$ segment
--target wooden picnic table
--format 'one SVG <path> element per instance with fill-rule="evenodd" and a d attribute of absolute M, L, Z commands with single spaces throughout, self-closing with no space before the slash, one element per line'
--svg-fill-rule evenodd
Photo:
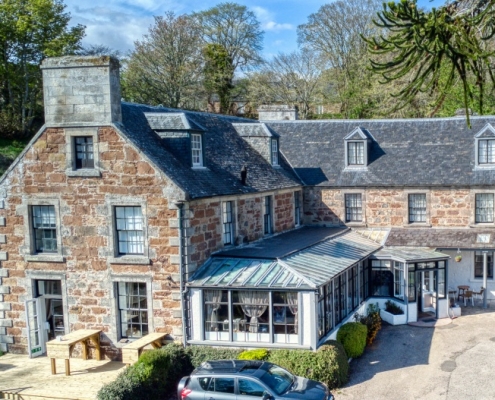
<path fill-rule="evenodd" d="M 47 343 L 47 355 L 51 361 L 51 370 L 52 374 L 56 374 L 56 368 L 55 359 L 65 359 L 65 372 L 66 376 L 70 376 L 70 355 L 74 346 L 78 343 L 82 343 L 82 358 L 87 361 L 88 357 L 88 341 L 94 344 L 96 351 L 96 359 L 101 360 L 100 341 L 100 334 L 101 330 L 97 329 L 82 329 L 70 333 L 63 336 L 62 339 L 57 338 L 48 342 Z"/>
<path fill-rule="evenodd" d="M 156 333 L 150 333 L 137 340 L 130 343 L 126 345 L 122 348 L 122 354 L 123 362 L 128 366 L 138 361 L 140 355 L 145 346 L 151 345 L 154 348 L 158 348 L 162 347 L 162 339 L 168 334 L 164 333 Z"/>

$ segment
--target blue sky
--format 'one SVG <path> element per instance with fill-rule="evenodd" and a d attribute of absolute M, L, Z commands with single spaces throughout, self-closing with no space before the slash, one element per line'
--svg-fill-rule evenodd
<path fill-rule="evenodd" d="M 153 23 L 153 16 L 162 15 L 167 11 L 173 11 L 177 14 L 182 14 L 209 9 L 222 1 L 195 0 L 84 0 L 64 0 L 67 6 L 66 11 L 70 12 L 73 24 L 79 23 L 86 26 L 86 35 L 83 45 L 96 44 L 102 44 L 125 53 L 133 48 L 134 40 L 140 40 Z M 245 5 L 255 13 L 265 33 L 263 55 L 268 58 L 281 52 L 287 53 L 297 49 L 297 26 L 306 22 L 309 15 L 318 11 L 321 6 L 330 1 L 304 0 L 255 0 L 247 1 L 237 0 L 236 3 Z M 428 8 L 444 4 L 445 0 L 418 0 L 419 5 Z"/>

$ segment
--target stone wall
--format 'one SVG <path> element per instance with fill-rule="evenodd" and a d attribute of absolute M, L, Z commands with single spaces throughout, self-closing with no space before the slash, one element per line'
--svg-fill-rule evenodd
<path fill-rule="evenodd" d="M 222 233 L 222 201 L 234 201 L 235 219 L 234 225 L 236 244 L 240 245 L 260 239 L 264 236 L 263 211 L 265 195 L 273 195 L 273 219 L 274 233 L 279 233 L 294 228 L 294 190 L 287 190 L 278 192 L 268 192 L 260 194 L 253 194 L 192 201 L 188 205 L 187 215 L 188 257 L 188 264 L 189 272 L 192 272 L 209 258 L 212 253 L 224 248 Z"/>
<path fill-rule="evenodd" d="M 345 193 L 361 193 L 363 205 L 363 221 L 360 225 L 366 225 L 370 227 L 401 227 L 405 226 L 446 227 L 466 227 L 474 225 L 475 203 L 475 193 L 491 192 L 474 189 L 455 189 L 451 188 L 417 189 L 376 188 L 360 189 L 332 189 L 313 187 L 307 187 L 304 191 L 304 223 L 331 226 L 345 225 Z M 410 224 L 408 212 L 408 194 L 425 193 L 427 203 L 426 220 L 424 224 Z"/>
<path fill-rule="evenodd" d="M 122 279 L 148 282 L 151 302 L 148 306 L 152 311 L 150 327 L 161 332 L 166 332 L 175 338 L 182 334 L 180 312 L 177 208 L 162 194 L 177 191 L 163 176 L 112 128 L 98 128 L 99 165 L 101 177 L 68 177 L 65 172 L 67 153 L 66 136 L 63 129 L 47 129 L 26 153 L 24 157 L 8 174 L 0 187 L 3 208 L 0 213 L 5 219 L 4 226 L 0 226 L 0 237 L 4 239 L 0 249 L 7 254 L 7 260 L 2 262 L 0 270 L 2 296 L 0 342 L 7 344 L 10 352 L 26 352 L 27 338 L 24 301 L 34 296 L 33 279 L 62 279 L 65 290 L 64 297 L 70 329 L 99 328 L 103 330 L 102 342 L 107 358 L 119 357 L 115 344 L 118 338 L 117 325 L 115 283 Z M 146 226 L 145 232 L 148 263 L 138 263 L 112 260 L 115 253 L 112 237 L 112 206 L 119 205 L 137 204 L 142 206 Z M 60 259 L 33 256 L 27 243 L 29 239 L 29 206 L 49 202 L 57 205 L 58 226 L 57 231 L 61 246 Z"/>

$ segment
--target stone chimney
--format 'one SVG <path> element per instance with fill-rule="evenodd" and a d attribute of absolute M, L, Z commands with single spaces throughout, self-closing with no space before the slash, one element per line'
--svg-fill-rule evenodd
<path fill-rule="evenodd" d="M 266 121 L 289 120 L 298 120 L 298 111 L 296 106 L 280 105 L 261 105 L 257 110 L 259 115 L 258 119 L 261 121 Z"/>
<path fill-rule="evenodd" d="M 42 63 L 45 116 L 45 124 L 49 127 L 92 126 L 106 125 L 121 122 L 121 96 L 119 74 L 119 63 L 117 59 L 107 56 L 68 56 L 56 58 L 47 58 Z"/>

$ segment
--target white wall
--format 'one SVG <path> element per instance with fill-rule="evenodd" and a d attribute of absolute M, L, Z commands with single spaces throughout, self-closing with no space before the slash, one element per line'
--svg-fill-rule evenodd
<path fill-rule="evenodd" d="M 449 260 L 448 275 L 448 287 L 457 290 L 458 285 L 468 285 L 473 291 L 479 291 L 483 284 L 483 280 L 480 278 L 474 278 L 474 251 L 461 251 L 462 259 L 460 262 L 456 262 L 454 258 L 457 254 L 457 250 L 442 250 L 442 253 L 450 255 L 451 259 Z M 488 279 L 487 285 L 488 291 L 488 300 L 495 301 L 495 281 L 492 279 Z M 456 303 L 457 301 L 457 294 L 456 296 Z"/>

